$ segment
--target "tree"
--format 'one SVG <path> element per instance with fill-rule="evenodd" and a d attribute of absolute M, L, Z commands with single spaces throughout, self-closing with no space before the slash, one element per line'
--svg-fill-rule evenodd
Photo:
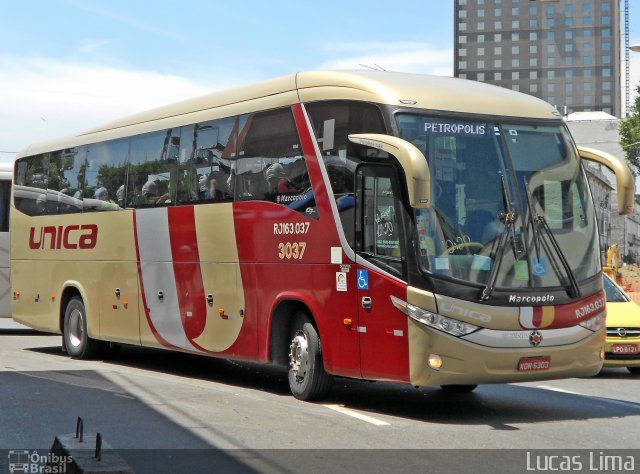
<path fill-rule="evenodd" d="M 631 108 L 630 115 L 626 118 L 621 120 L 619 125 L 620 143 L 624 152 L 626 161 L 633 167 L 637 175 L 640 174 L 640 84 L 636 86 L 637 94 L 634 103 Z"/>

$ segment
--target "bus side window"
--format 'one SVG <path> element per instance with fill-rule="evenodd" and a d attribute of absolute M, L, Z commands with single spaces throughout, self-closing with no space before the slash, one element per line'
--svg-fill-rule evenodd
<path fill-rule="evenodd" d="M 16 190 L 14 194 L 15 205 L 18 210 L 30 216 L 47 215 L 47 193 L 49 153 L 23 158 L 17 161 L 15 169 L 15 178 Z"/>
<path fill-rule="evenodd" d="M 286 108 L 253 114 L 247 117 L 239 136 L 243 138 L 239 148 L 239 154 L 234 172 L 235 176 L 234 196 L 236 200 L 265 200 L 275 202 L 312 216 L 315 210 L 315 204 L 310 181 L 292 113 L 290 108 Z"/>

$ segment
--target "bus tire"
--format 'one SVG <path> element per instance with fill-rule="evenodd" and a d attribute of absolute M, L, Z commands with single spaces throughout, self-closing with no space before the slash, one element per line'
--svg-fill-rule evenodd
<path fill-rule="evenodd" d="M 99 354 L 102 348 L 102 342 L 89 337 L 87 329 L 87 318 L 84 303 L 80 297 L 76 296 L 70 300 L 65 309 L 65 313 L 63 327 L 63 333 L 64 341 L 67 352 L 72 358 L 83 359 L 92 358 Z"/>
<path fill-rule="evenodd" d="M 308 318 L 303 312 L 296 313 L 289 350 L 289 367 L 288 378 L 291 391 L 294 397 L 301 400 L 309 401 L 321 398 L 327 393 L 331 385 L 332 377 L 325 372 L 322 359 L 322 350 L 319 336 L 315 328 Z"/>
<path fill-rule="evenodd" d="M 477 384 L 463 384 L 455 385 L 441 385 L 442 390 L 447 393 L 469 393 L 473 391 L 477 388 Z"/>

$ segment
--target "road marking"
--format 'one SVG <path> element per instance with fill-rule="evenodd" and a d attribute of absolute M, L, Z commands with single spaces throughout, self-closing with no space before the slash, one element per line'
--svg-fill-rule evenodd
<path fill-rule="evenodd" d="M 344 407 L 345 406 L 339 405 L 326 404 L 322 405 L 328 408 L 341 413 L 355 418 L 372 424 L 378 426 L 382 426 L 389 425 L 389 423 L 383 421 L 361 413 L 355 411 Z"/>
<path fill-rule="evenodd" d="M 537 385 L 536 388 L 568 394 L 580 396 L 591 399 L 594 401 L 599 401 L 612 404 L 619 405 L 629 408 L 629 407 L 633 408 L 638 409 L 640 404 L 631 401 L 627 401 L 603 397 L 595 395 L 591 395 L 583 393 L 571 391 L 551 386 L 543 385 Z"/>

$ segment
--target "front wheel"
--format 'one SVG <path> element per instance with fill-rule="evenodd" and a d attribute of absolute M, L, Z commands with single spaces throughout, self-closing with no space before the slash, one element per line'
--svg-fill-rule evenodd
<path fill-rule="evenodd" d="M 295 398 L 308 401 L 320 398 L 327 393 L 331 385 L 332 379 L 330 375 L 325 372 L 323 364 L 320 338 L 315 328 L 304 313 L 298 313 L 294 327 L 289 349 L 289 369 L 288 378 L 291 391 Z"/>
<path fill-rule="evenodd" d="M 67 305 L 65 312 L 63 327 L 63 334 L 65 346 L 68 354 L 73 358 L 84 359 L 94 357 L 99 353 L 102 347 L 102 342 L 89 337 L 87 329 L 87 322 L 85 306 L 81 298 L 76 296 L 71 299 Z"/>

